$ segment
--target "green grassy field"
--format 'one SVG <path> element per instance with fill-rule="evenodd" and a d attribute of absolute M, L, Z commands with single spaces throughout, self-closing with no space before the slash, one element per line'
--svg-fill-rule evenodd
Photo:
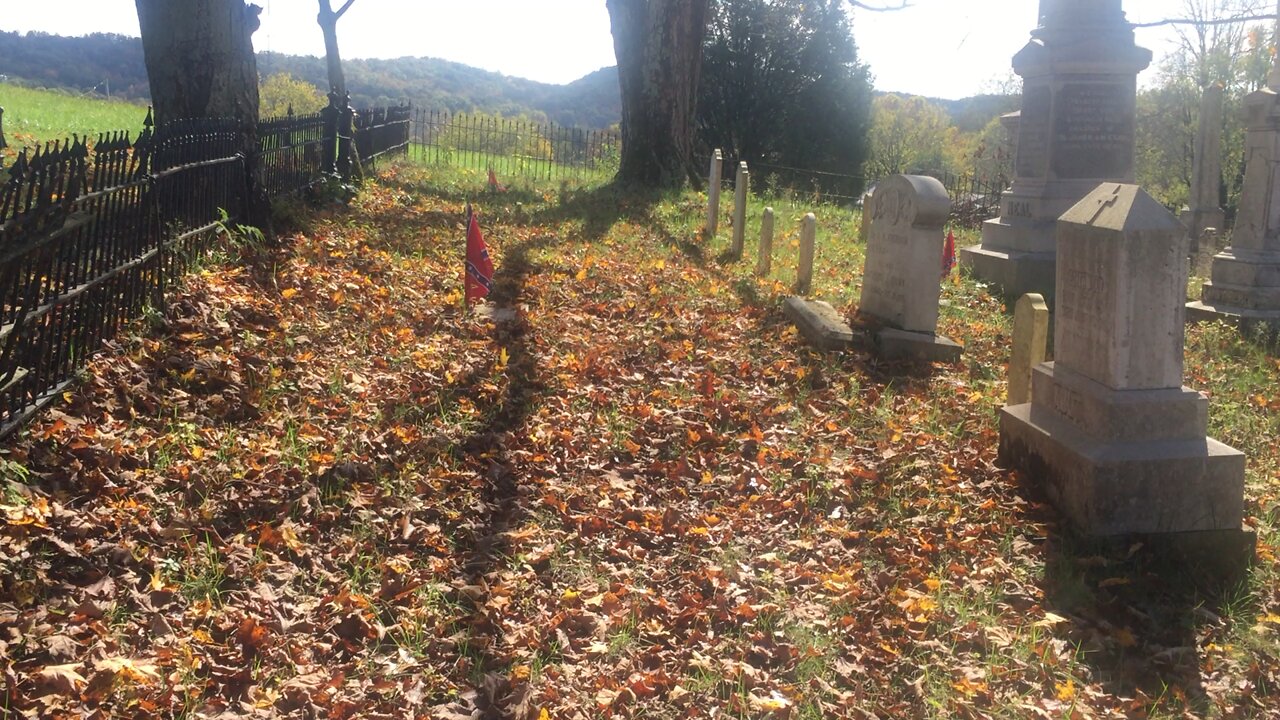
<path fill-rule="evenodd" d="M 128 130 L 135 134 L 141 130 L 147 111 L 145 106 L 130 102 L 78 96 L 60 91 L 26 88 L 0 82 L 0 107 L 4 107 L 4 133 L 10 147 L 5 151 L 6 155 L 13 154 L 25 147 L 68 138 L 74 134 L 93 137 L 102 132 Z"/>

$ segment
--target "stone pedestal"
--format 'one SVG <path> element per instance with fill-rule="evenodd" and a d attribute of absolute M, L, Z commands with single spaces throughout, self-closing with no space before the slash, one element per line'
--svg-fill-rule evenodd
<path fill-rule="evenodd" d="M 1055 275 L 1055 225 L 1058 217 L 1103 181 L 1129 182 L 1134 178 L 1136 75 L 1150 64 L 1152 53 L 1136 46 L 1132 27 L 1125 19 L 1118 0 L 1077 0 L 1047 3 L 1042 12 L 1042 25 L 1032 33 L 1032 41 L 1013 58 L 1014 69 L 1024 80 L 1023 106 L 1019 118 L 1015 181 L 1002 200 L 1000 217 L 984 223 L 982 244 L 961 250 L 961 263 L 977 277 L 1000 286 L 1008 298 L 1036 292 L 1052 300 Z"/>
<path fill-rule="evenodd" d="M 1102 184 L 1062 217 L 1057 238 L 1055 348 L 1056 362 L 1039 365 L 1034 371 L 1031 403 L 1005 407 L 1001 413 L 1000 462 L 1025 472 L 1083 535 L 1096 536 L 1239 532 L 1242 524 L 1245 459 L 1241 453 L 1206 436 L 1208 400 L 1201 394 L 1183 386 L 1183 298 L 1185 294 L 1187 237 L 1179 222 L 1155 200 L 1134 185 Z"/>
<path fill-rule="evenodd" d="M 1203 285 L 1202 300 L 1188 305 L 1188 317 L 1193 320 L 1222 319 L 1237 322 L 1267 322 L 1280 326 L 1280 73 L 1272 71 L 1270 86 L 1249 95 L 1245 103 L 1246 139 L 1246 173 L 1238 212 L 1230 246 L 1213 258 L 1209 282 Z"/>
<path fill-rule="evenodd" d="M 877 347 L 883 357 L 952 361 L 959 358 L 960 346 L 936 333 L 939 305 L 944 226 L 950 212 L 950 199 L 941 183 L 930 177 L 898 175 L 883 180 L 877 187 L 869 226 L 865 268 L 859 313 L 867 321 L 882 328 L 877 336 Z"/>

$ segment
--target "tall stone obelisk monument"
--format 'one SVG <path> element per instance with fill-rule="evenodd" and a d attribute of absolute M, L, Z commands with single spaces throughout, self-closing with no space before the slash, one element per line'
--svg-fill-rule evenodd
<path fill-rule="evenodd" d="M 1266 321 L 1274 326 L 1280 323 L 1280 54 L 1275 61 L 1266 87 L 1251 94 L 1245 99 L 1246 153 L 1245 177 L 1230 246 L 1213 258 L 1210 282 L 1204 283 L 1201 301 L 1187 305 L 1188 317 L 1194 320 L 1219 318 L 1251 322 Z M 1277 22 L 1277 41 L 1280 41 L 1280 22 Z M 1276 11 L 1280 16 L 1280 1 Z"/>
<path fill-rule="evenodd" d="M 1035 291 L 1051 298 L 1055 281 L 1055 228 L 1058 218 L 1102 182 L 1132 182 L 1134 178 L 1136 95 L 1136 75 L 1150 64 L 1153 53 L 1136 45 L 1132 26 L 1126 19 L 1119 0 L 1041 0 L 1040 25 L 1032 34 L 1032 40 L 1013 58 L 1014 71 L 1025 80 L 1013 185 L 1001 202 L 1001 216 L 984 224 L 982 244 L 962 250 L 961 262 L 977 276 L 1002 287 L 1007 297 Z"/>

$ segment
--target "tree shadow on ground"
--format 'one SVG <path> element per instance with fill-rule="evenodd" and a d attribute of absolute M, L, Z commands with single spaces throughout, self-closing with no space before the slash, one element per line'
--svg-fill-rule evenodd
<path fill-rule="evenodd" d="M 488 465 L 481 482 L 479 514 L 455 550 L 462 556 L 460 581 L 473 591 L 462 597 L 470 612 L 465 620 L 465 652 L 471 653 L 471 676 L 477 687 L 458 698 L 450 709 L 478 718 L 505 718 L 522 715 L 520 708 L 528 699 L 529 687 L 511 684 L 499 648 L 504 631 L 486 609 L 495 598 L 491 590 L 512 549 L 506 533 L 520 526 L 527 514 L 520 500 L 523 491 L 519 471 L 509 451 L 513 434 L 520 432 L 534 409 L 536 401 L 546 389 L 540 374 L 527 317 L 518 307 L 524 299 L 529 277 L 539 271 L 530 258 L 532 253 L 557 241 L 555 237 L 543 236 L 510 244 L 494 279 L 494 288 L 488 300 L 494 315 L 493 338 L 507 353 L 505 368 L 507 387 L 495 403 L 481 409 L 481 425 L 457 446 L 460 453 L 477 464 Z M 486 378 L 488 368 L 458 380 L 457 387 L 474 387 Z"/>
<path fill-rule="evenodd" d="M 534 213 L 530 220 L 535 224 L 553 224 L 582 220 L 582 238 L 593 242 L 603 239 L 618 221 L 647 222 L 652 218 L 652 210 L 665 196 L 663 191 L 611 183 L 596 188 L 562 192 L 559 203 Z"/>

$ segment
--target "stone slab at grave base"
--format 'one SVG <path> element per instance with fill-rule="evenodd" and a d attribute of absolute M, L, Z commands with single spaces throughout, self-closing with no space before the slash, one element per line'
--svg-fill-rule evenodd
<path fill-rule="evenodd" d="M 893 328 L 882 328 L 873 333 L 875 348 L 879 357 L 886 360 L 900 360 L 930 362 L 955 363 L 962 359 L 963 347 L 945 336 L 905 331 Z"/>
<path fill-rule="evenodd" d="M 1263 323 L 1269 323 L 1280 329 L 1280 310 L 1271 311 L 1237 307 L 1226 305 L 1210 305 L 1202 301 L 1196 301 L 1186 304 L 1186 316 L 1187 322 L 1210 322 L 1220 320 L 1236 325 L 1242 328 Z"/>
<path fill-rule="evenodd" d="M 1099 444 L 1075 430 L 1070 424 L 1053 418 L 1033 418 L 1030 404 L 1001 409 L 999 462 L 1001 466 L 1022 469 L 1031 481 L 1041 487 L 1077 530 L 1087 536 L 1149 534 L 1154 535 L 1239 529 L 1241 519 L 1245 455 L 1211 438 Z"/>
<path fill-rule="evenodd" d="M 805 339 L 812 345 L 823 350 L 837 351 L 846 349 L 853 343 L 853 331 L 841 316 L 830 304 L 823 301 L 812 301 L 799 297 L 789 297 L 784 303 L 784 315 L 794 324 Z"/>
<path fill-rule="evenodd" d="M 1009 406 L 1001 410 L 999 460 L 1002 466 L 1023 471 L 1083 535 L 1096 537 L 1239 530 L 1243 519 L 1244 454 L 1203 434 L 1208 401 L 1189 389 L 1115 391 L 1075 373 L 1046 364 L 1037 367 L 1032 404 Z"/>
<path fill-rule="evenodd" d="M 1051 304 L 1055 285 L 1055 253 L 1026 252 L 976 245 L 960 250 L 960 264 L 976 278 L 1000 287 L 1002 295 L 1008 299 L 1014 299 L 1028 293 L 1042 294 Z"/>

